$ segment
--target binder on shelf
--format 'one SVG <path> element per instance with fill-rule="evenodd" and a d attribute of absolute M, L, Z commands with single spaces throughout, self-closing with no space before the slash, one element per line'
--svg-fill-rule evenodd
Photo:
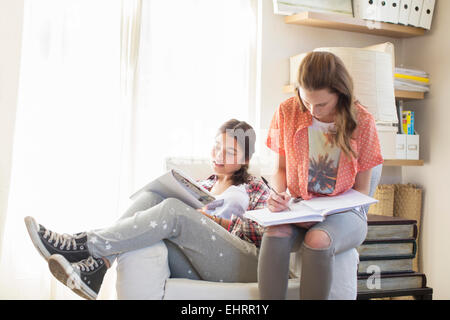
<path fill-rule="evenodd" d="M 353 3 L 354 16 L 357 18 L 361 19 L 372 20 L 376 20 L 377 16 L 377 12 L 378 4 L 381 0 L 354 0 Z"/>
<path fill-rule="evenodd" d="M 410 12 L 411 10 L 412 0 L 401 0 L 400 3 L 399 14 L 398 24 L 408 25 Z"/>
<path fill-rule="evenodd" d="M 398 24 L 399 18 L 400 0 L 392 0 L 388 1 L 388 19 L 385 21 L 391 23 Z"/>
<path fill-rule="evenodd" d="M 420 20 L 423 4 L 423 0 L 412 0 L 411 9 L 410 16 L 409 14 L 408 24 L 417 27 L 419 27 Z"/>
<path fill-rule="evenodd" d="M 419 160 L 419 146 L 420 136 L 419 136 L 416 131 L 416 134 L 407 135 L 406 139 L 407 143 L 406 154 L 408 160 Z"/>
<path fill-rule="evenodd" d="M 424 0 L 422 8 L 422 11 L 420 19 L 419 26 L 425 29 L 429 29 L 431 28 L 431 24 L 434 11 L 435 4 L 435 0 Z"/>
<path fill-rule="evenodd" d="M 415 134 L 396 134 L 396 159 L 419 160 L 420 135 L 415 132 Z"/>
<path fill-rule="evenodd" d="M 397 134 L 396 137 L 396 159 L 407 159 L 407 154 L 406 150 L 407 146 L 407 134 Z"/>
<path fill-rule="evenodd" d="M 380 125 L 376 125 L 376 127 L 378 134 L 382 156 L 385 159 L 396 159 L 396 136 L 398 128 L 394 126 Z"/>
<path fill-rule="evenodd" d="M 378 2 L 378 4 L 376 16 L 376 20 L 378 21 L 387 22 L 387 21 L 389 17 L 389 0 L 382 0 Z"/>
<path fill-rule="evenodd" d="M 379 2 L 378 9 L 378 14 L 377 19 L 380 21 L 398 24 L 399 6 L 399 4 L 400 0 L 384 0 Z"/>

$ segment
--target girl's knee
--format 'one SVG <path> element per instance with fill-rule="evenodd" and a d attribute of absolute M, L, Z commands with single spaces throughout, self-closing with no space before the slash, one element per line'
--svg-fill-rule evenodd
<path fill-rule="evenodd" d="M 311 230 L 306 233 L 305 239 L 304 241 L 307 246 L 313 249 L 327 249 L 331 247 L 332 241 L 328 233 L 322 230 Z"/>
<path fill-rule="evenodd" d="M 264 233 L 265 236 L 272 237 L 287 238 L 292 236 L 293 232 L 293 227 L 290 225 L 276 225 L 278 226 L 274 226 L 268 227 Z"/>
<path fill-rule="evenodd" d="M 178 216 L 176 217 L 185 216 L 192 216 L 192 212 L 197 212 L 195 209 L 186 204 L 182 201 L 178 199 L 174 198 L 167 198 L 162 201 L 161 206 L 161 210 L 162 214 L 163 214 L 170 217 L 171 216 Z"/>
<path fill-rule="evenodd" d="M 158 194 L 152 191 L 146 190 L 139 194 L 139 197 L 140 199 L 144 199 L 148 201 L 155 202 L 156 204 L 163 201 L 165 199 Z"/>
<path fill-rule="evenodd" d="M 167 198 L 162 201 L 162 206 L 169 209 L 172 208 L 174 209 L 179 207 L 181 205 L 185 205 L 183 202 L 175 198 Z"/>

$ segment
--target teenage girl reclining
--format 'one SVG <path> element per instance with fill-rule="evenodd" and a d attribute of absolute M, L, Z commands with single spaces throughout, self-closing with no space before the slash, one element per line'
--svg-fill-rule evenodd
<path fill-rule="evenodd" d="M 26 217 L 25 221 L 30 237 L 38 251 L 48 262 L 51 273 L 60 281 L 79 295 L 87 299 L 96 299 L 106 272 L 120 254 L 150 246 L 163 240 L 168 244 L 169 256 L 171 250 L 181 251 L 185 257 L 189 260 L 190 266 L 198 278 L 209 281 L 238 282 L 257 282 L 258 249 L 262 238 L 263 228 L 254 222 L 241 217 L 245 211 L 263 208 L 269 195 L 269 190 L 265 184 L 248 173 L 249 162 L 254 152 L 255 136 L 253 128 L 245 122 L 232 119 L 219 128 L 211 155 L 211 161 L 214 174 L 199 183 L 216 196 L 217 200 L 204 208 L 197 210 L 174 198 L 164 199 L 156 193 L 145 191 L 141 192 L 130 207 L 119 220 L 108 227 L 79 233 L 71 235 L 54 232 L 39 224 L 31 217 Z"/>

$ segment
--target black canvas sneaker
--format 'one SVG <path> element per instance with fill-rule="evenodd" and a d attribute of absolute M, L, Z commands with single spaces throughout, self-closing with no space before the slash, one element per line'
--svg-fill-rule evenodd
<path fill-rule="evenodd" d="M 37 223 L 34 218 L 28 216 L 24 219 L 29 235 L 34 245 L 42 256 L 43 256 L 47 261 L 52 254 L 59 254 L 65 257 L 70 262 L 77 262 L 87 258 L 90 256 L 86 245 L 87 239 L 86 233 L 78 233 L 73 235 L 65 234 L 60 234 L 47 229 L 43 226 Z"/>
<path fill-rule="evenodd" d="M 77 294 L 85 299 L 94 300 L 97 298 L 100 289 L 105 275 L 107 271 L 107 268 L 102 258 L 95 258 L 91 256 L 84 260 L 75 263 L 71 263 L 61 255 L 56 254 L 51 256 L 48 261 L 49 267 L 52 274 L 62 283 L 68 287 Z"/>

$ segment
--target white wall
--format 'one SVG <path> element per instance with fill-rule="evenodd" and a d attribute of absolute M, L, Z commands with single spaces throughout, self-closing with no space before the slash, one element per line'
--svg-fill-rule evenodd
<path fill-rule="evenodd" d="M 425 163 L 424 167 L 404 167 L 403 172 L 403 181 L 420 184 L 424 189 L 421 246 L 423 255 L 422 264 L 424 272 L 427 276 L 428 283 L 434 290 L 434 299 L 450 299 L 450 277 L 448 273 L 450 262 L 450 252 L 448 248 L 450 244 L 450 203 L 446 200 L 450 193 L 450 136 L 449 132 L 450 122 L 450 110 L 449 106 L 450 96 L 450 56 L 450 39 L 449 35 L 450 21 L 447 15 L 450 11 L 450 1 L 436 1 L 432 29 L 425 36 L 412 38 L 403 42 L 403 55 L 402 59 L 405 65 L 417 67 L 430 73 L 431 85 L 431 90 L 423 101 L 406 103 L 405 106 L 414 111 L 417 130 L 420 134 L 420 154 Z"/>
<path fill-rule="evenodd" d="M 20 54 L 22 34 L 23 8 L 23 0 L 0 0 L 0 249 L 7 204 L 10 181 L 12 146 L 17 101 L 17 96 L 19 76 Z"/>

